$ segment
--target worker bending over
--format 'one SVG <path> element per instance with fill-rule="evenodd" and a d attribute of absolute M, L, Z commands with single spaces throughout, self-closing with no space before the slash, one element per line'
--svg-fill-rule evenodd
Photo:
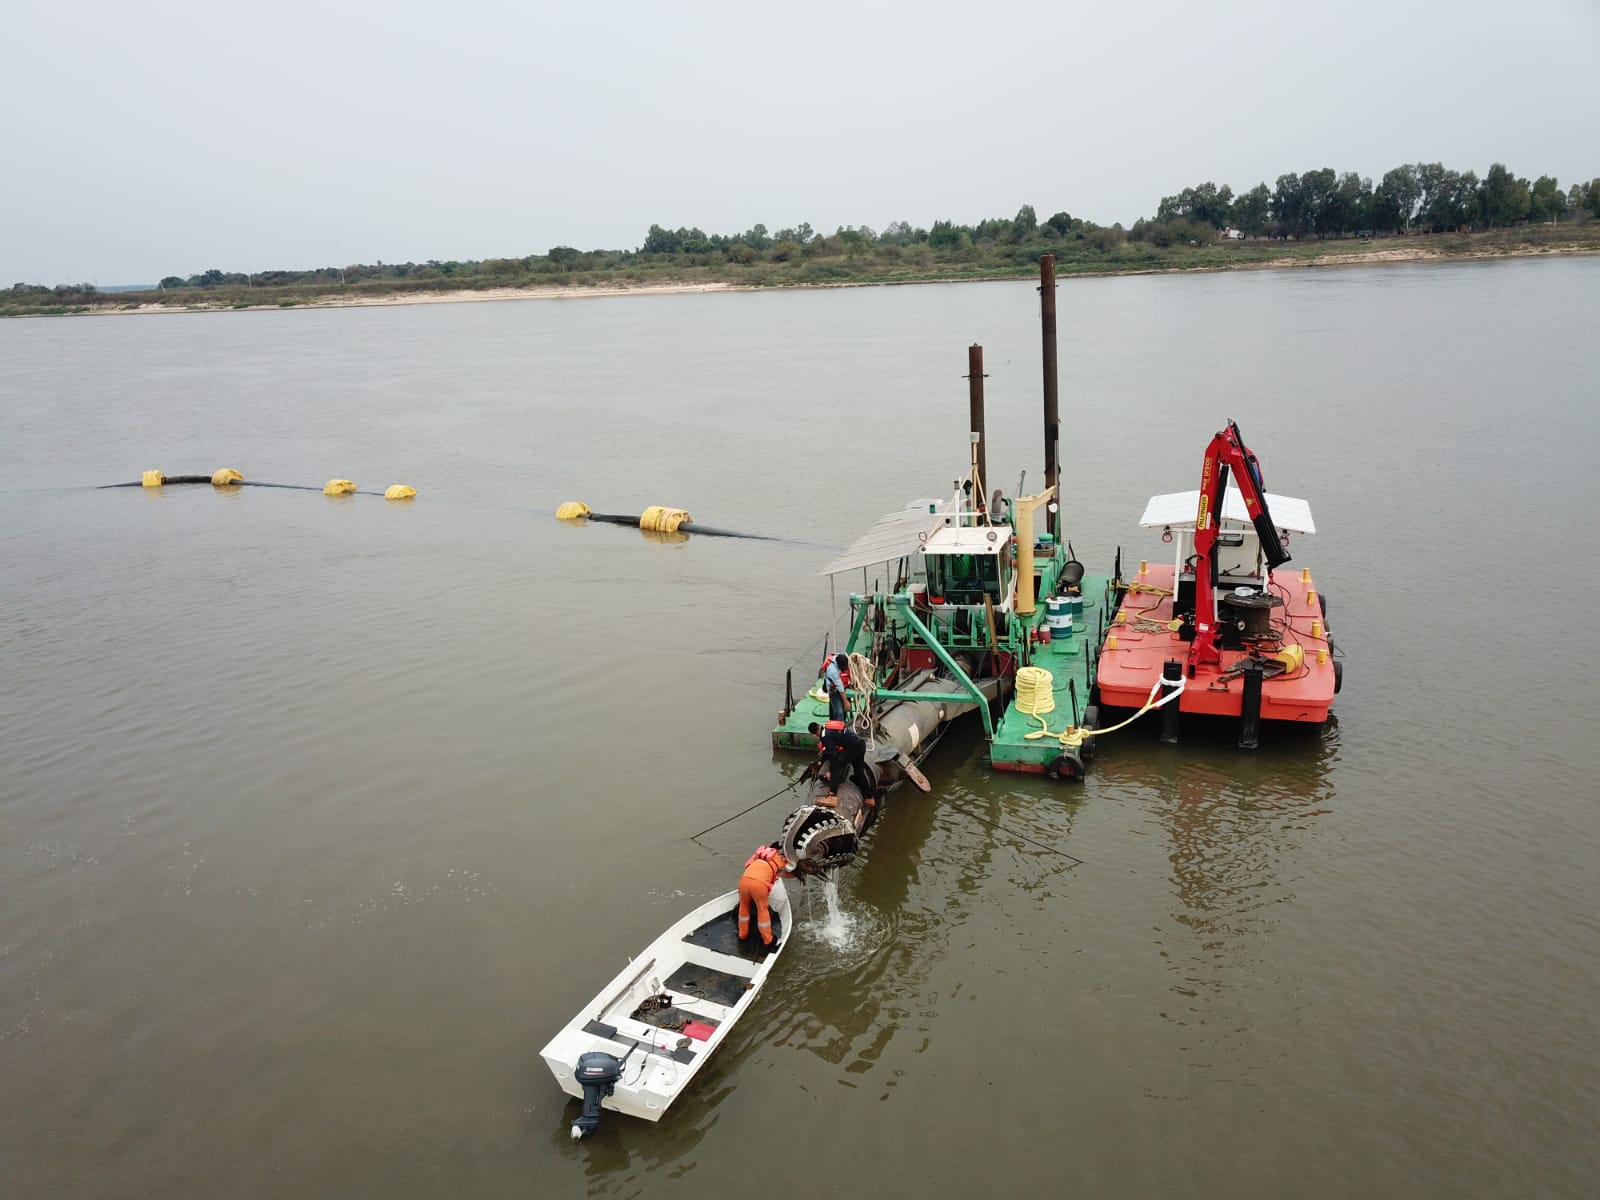
<path fill-rule="evenodd" d="M 818 738 L 819 750 L 820 776 L 835 795 L 841 785 L 853 777 L 865 800 L 871 800 L 874 785 L 865 764 L 866 744 L 863 738 L 846 728 L 824 728 L 813 722 L 807 726 L 809 731 Z"/>
<path fill-rule="evenodd" d="M 749 937 L 752 903 L 755 909 L 757 929 L 764 946 L 772 947 L 774 939 L 769 901 L 770 892 L 780 875 L 792 875 L 793 869 L 776 844 L 759 847 L 747 861 L 739 881 L 738 936 L 741 941 Z"/>

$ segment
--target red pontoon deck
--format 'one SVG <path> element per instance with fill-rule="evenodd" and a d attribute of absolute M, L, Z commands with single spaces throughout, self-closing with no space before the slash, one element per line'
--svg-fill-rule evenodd
<path fill-rule="evenodd" d="M 1316 532 L 1308 502 L 1263 491 L 1259 464 L 1232 421 L 1208 447 L 1200 490 L 1152 496 L 1139 524 L 1162 531 L 1163 541 L 1176 546 L 1171 564 L 1142 563 L 1137 574 L 1116 595 L 1120 600 L 1101 647 L 1095 678 L 1100 709 L 1140 709 L 1181 686 L 1181 694 L 1163 704 L 1163 736 L 1175 741 L 1180 712 L 1239 719 L 1240 747 L 1255 748 L 1260 721 L 1324 724 L 1343 672 L 1327 627 L 1327 605 L 1307 569 L 1288 566 L 1290 535 Z"/>
<path fill-rule="evenodd" d="M 1240 717 L 1243 682 L 1238 662 L 1253 656 L 1272 658 L 1290 646 L 1300 646 L 1303 658 L 1297 670 L 1282 669 L 1262 680 L 1261 719 L 1324 723 L 1340 681 L 1320 603 L 1308 571 L 1286 570 L 1273 573 L 1269 591 L 1283 600 L 1282 608 L 1274 608 L 1274 636 L 1234 650 L 1220 650 L 1220 664 L 1198 668 L 1190 679 L 1185 668 L 1184 691 L 1176 702 L 1181 712 Z M 1168 626 L 1174 621 L 1173 564 L 1151 564 L 1132 583 L 1102 648 L 1097 675 L 1101 708 L 1139 709 L 1148 700 L 1168 661 L 1187 661 L 1190 645 Z"/>

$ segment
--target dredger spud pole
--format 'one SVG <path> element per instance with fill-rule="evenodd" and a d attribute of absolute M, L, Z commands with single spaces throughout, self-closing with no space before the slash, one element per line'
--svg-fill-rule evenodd
<path fill-rule="evenodd" d="M 1051 513 L 1047 525 L 1059 544 L 1061 535 L 1058 446 L 1059 442 L 1059 426 L 1055 260 L 1052 254 L 1044 254 L 1040 260 L 1041 279 L 1040 283 L 1043 375 L 1045 485 L 1057 498 L 1056 512 Z"/>

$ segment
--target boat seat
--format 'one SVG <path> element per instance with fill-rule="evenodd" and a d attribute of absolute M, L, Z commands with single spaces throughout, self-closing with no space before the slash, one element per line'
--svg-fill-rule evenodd
<path fill-rule="evenodd" d="M 615 1026 L 592 1020 L 583 1027 L 584 1032 L 618 1044 L 644 1050 L 651 1054 L 667 1057 L 681 1064 L 689 1064 L 696 1056 L 695 1051 L 689 1048 L 670 1050 L 663 1050 L 619 1032 Z"/>

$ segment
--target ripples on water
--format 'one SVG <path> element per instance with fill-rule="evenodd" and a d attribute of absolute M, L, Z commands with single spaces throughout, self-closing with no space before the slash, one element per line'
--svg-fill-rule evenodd
<path fill-rule="evenodd" d="M 986 772 L 973 734 L 949 736 L 926 766 L 935 794 L 896 793 L 839 890 L 845 940 L 826 938 L 821 896 L 796 895 L 802 926 L 760 1001 L 660 1126 L 614 1120 L 578 1147 L 536 1050 L 619 964 L 695 903 L 730 887 L 751 847 L 776 832 L 781 800 L 691 843 L 686 838 L 780 786 L 766 741 L 787 665 L 805 656 L 831 619 L 816 566 L 883 509 L 938 489 L 965 437 L 965 345 L 982 340 L 990 377 L 991 464 L 1006 472 L 1037 460 L 1037 307 L 1031 285 L 0 324 L 0 654 L 0 1071 L 22 1117 L 0 1123 L 7 1194 L 696 1194 L 750 1178 L 933 1194 L 993 1186 L 1120 1195 L 1587 1194 L 1600 1171 L 1589 1115 L 1600 1106 L 1592 780 L 1600 770 L 1583 696 L 1600 658 L 1582 623 L 1600 549 L 1595 523 L 1551 521 L 1600 503 L 1587 455 L 1600 433 L 1583 391 L 1600 372 L 1581 314 L 1595 262 L 1103 282 L 1063 287 L 1063 405 L 1073 416 L 1138 406 L 1145 437 L 1131 454 L 1070 424 L 1063 457 L 1080 558 L 1104 568 L 1150 493 L 1189 485 L 1205 436 L 1230 415 L 1244 427 L 1278 490 L 1311 498 L 1323 533 L 1295 552 L 1317 570 L 1350 674 L 1322 738 L 1272 739 L 1253 757 L 1201 738 L 1175 750 L 1136 730 L 1107 741 L 1083 787 L 1064 789 Z M 147 468 L 208 471 L 224 464 L 271 481 L 417 485 L 414 505 L 273 490 L 89 491 Z M 783 535 L 785 542 L 651 541 L 628 529 L 560 527 L 547 514 L 567 498 L 614 512 L 673 502 L 713 524 Z M 830 446 L 844 426 L 903 452 L 823 486 Z M 1575 585 L 1547 630 L 1520 599 L 1563 562 Z"/>

